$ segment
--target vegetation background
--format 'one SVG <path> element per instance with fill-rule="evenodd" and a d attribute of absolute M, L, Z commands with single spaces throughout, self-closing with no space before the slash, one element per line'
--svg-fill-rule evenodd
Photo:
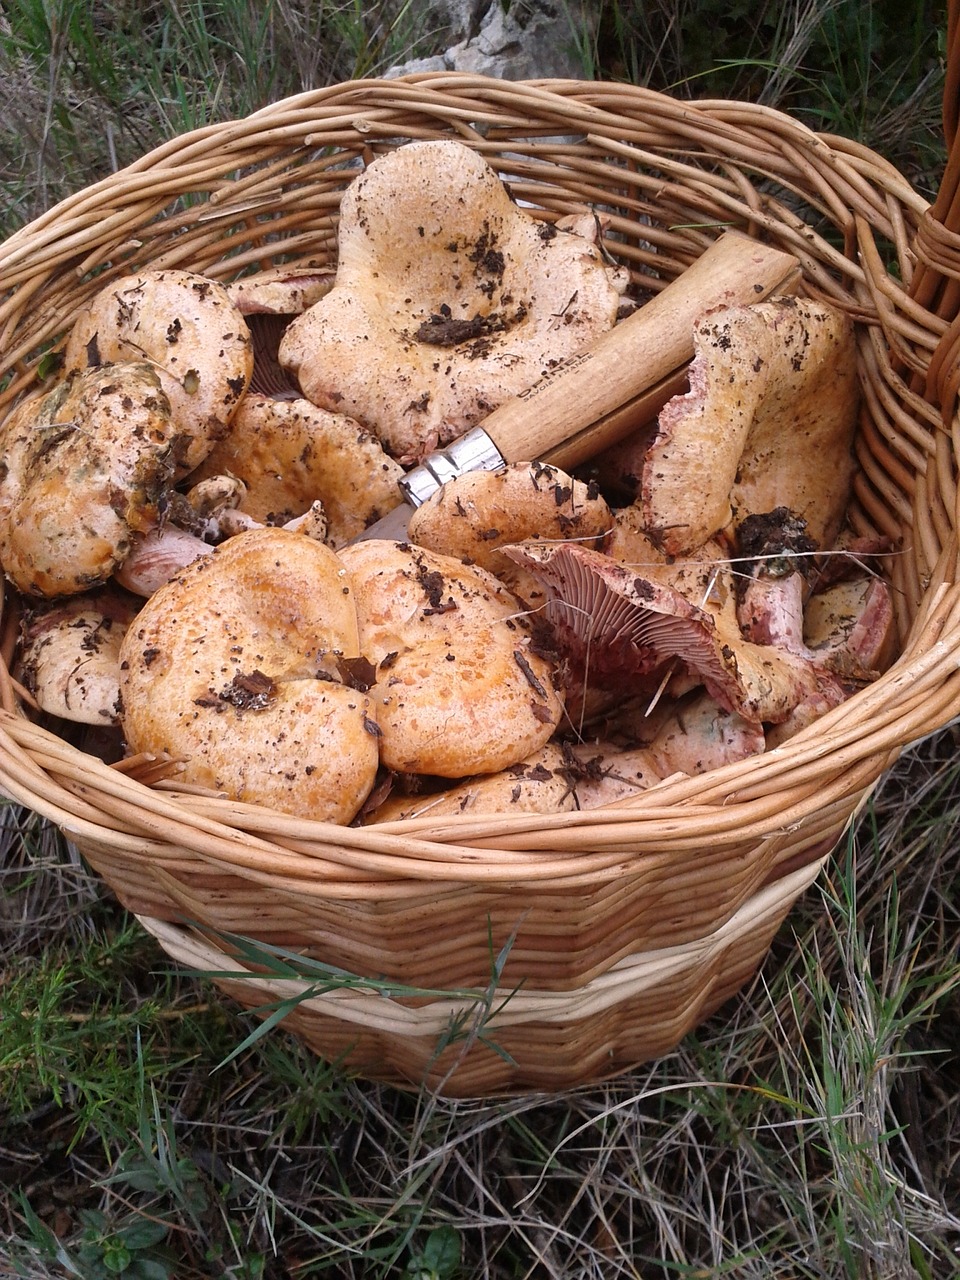
<path fill-rule="evenodd" d="M 917 745 L 889 776 L 821 881 L 794 910 L 758 980 L 670 1056 L 604 1086 L 498 1103 L 452 1103 L 347 1079 L 278 1032 L 244 1048 L 253 1020 L 223 1004 L 210 986 L 177 973 L 57 834 L 31 815 L 7 806 L 0 855 L 0 1276 L 159 1279 L 297 1280 L 318 1275 L 450 1280 L 456 1277 L 950 1277 L 960 1274 L 960 906 L 957 895 L 960 812 L 956 733 L 950 729 Z M 369 74 L 445 48 L 443 25 L 429 4 L 318 0 L 2 0 L 0 11 L 0 233 L 4 237 L 58 200 L 183 130 L 245 113 L 300 89 Z M 933 197 L 945 159 L 940 123 L 945 6 L 919 0 L 568 0 L 569 37 L 586 77 L 624 79 L 685 96 L 740 97 L 787 109 L 816 128 L 858 138 L 890 158 L 923 194 Z M 518 17 L 536 0 L 509 0 Z"/>

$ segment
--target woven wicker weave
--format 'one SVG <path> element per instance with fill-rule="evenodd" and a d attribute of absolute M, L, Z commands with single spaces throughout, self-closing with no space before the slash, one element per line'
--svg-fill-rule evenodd
<path fill-rule="evenodd" d="M 300 987 L 246 975 L 221 935 L 231 933 L 292 950 L 355 974 L 450 993 L 387 999 L 379 989 L 330 991 L 303 1001 L 286 1024 L 314 1048 L 366 1076 L 400 1082 L 426 1081 L 456 1095 L 559 1088 L 611 1074 L 672 1046 L 753 974 L 779 924 L 876 782 L 905 746 L 960 714 L 960 588 L 957 583 L 958 244 L 952 210 L 960 166 L 956 151 L 934 211 L 891 166 L 859 144 L 813 133 L 776 110 L 725 101 L 682 103 L 639 88 L 584 82 L 506 83 L 457 73 L 354 83 L 296 96 L 239 121 L 184 135 L 61 204 L 10 239 L 0 250 L 0 415 L 37 382 L 39 360 L 107 280 L 143 265 L 187 267 L 221 279 L 285 261 L 332 262 L 339 197 L 359 164 L 408 139 L 453 135 L 481 151 L 522 199 L 550 218 L 593 205 L 608 215 L 607 249 L 631 269 L 636 287 L 656 292 L 682 271 L 729 225 L 796 254 L 804 268 L 804 290 L 848 310 L 856 320 L 863 403 L 853 527 L 895 539 L 891 570 L 903 653 L 886 675 L 773 752 L 694 778 L 676 778 L 609 810 L 547 816 L 428 818 L 362 829 L 318 824 L 184 790 L 82 752 L 26 714 L 6 668 L 1 667 L 0 785 L 7 794 L 57 823 L 172 956 L 203 969 L 236 971 L 221 986 L 253 1009 Z M 452 1013 L 481 1014 L 485 1031 L 435 1052 Z M 7 601 L 4 655 L 10 662 L 16 627 L 16 603 Z M 496 993 L 489 992 L 493 959 L 510 943 Z"/>

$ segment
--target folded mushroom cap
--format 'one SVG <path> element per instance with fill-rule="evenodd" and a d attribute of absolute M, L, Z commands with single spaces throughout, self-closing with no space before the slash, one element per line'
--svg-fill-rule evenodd
<path fill-rule="evenodd" d="M 508 592 L 487 572 L 422 548 L 370 540 L 345 548 L 341 559 L 349 568 L 356 598 L 362 652 L 370 664 L 373 682 L 369 691 L 378 706 L 381 759 L 386 767 L 402 772 L 457 777 L 496 772 L 522 760 L 549 741 L 563 714 L 563 701 L 556 688 L 551 664 L 535 650 L 529 631 Z"/>
<path fill-rule="evenodd" d="M 240 534 L 190 566 L 150 598 L 125 636 L 121 654 L 122 723 L 131 751 L 163 752 L 182 763 L 181 779 L 239 799 L 314 819 L 347 822 L 355 815 L 372 788 L 378 767 L 378 732 L 370 699 L 339 681 L 339 671 L 358 655 L 357 621 L 348 575 L 333 551 L 303 536 L 274 528 Z"/>
<path fill-rule="evenodd" d="M 613 276 L 598 248 L 575 234 L 559 231 L 516 206 L 496 173 L 476 151 L 451 139 L 412 142 L 378 158 L 347 188 L 340 207 L 338 276 L 331 292 L 290 325 L 280 345 L 280 361 L 295 375 L 304 394 L 319 406 L 355 417 L 375 432 L 396 457 L 415 457 L 457 436 L 538 379 L 549 367 L 586 345 L 615 324 L 620 297 Z"/>
<path fill-rule="evenodd" d="M 247 388 L 254 365 L 249 327 L 221 284 L 200 275 L 175 269 L 146 271 L 119 279 L 104 288 L 76 321 L 65 348 L 65 371 L 92 368 L 111 361 L 148 360 L 155 364 L 182 441 L 177 474 L 186 474 L 203 458 L 230 421 Z"/>
<path fill-rule="evenodd" d="M 879 577 L 866 575 L 839 582 L 811 596 L 806 605 L 803 618 L 804 638 L 813 660 L 842 676 L 858 679 L 872 679 L 887 669 L 896 656 L 897 640 L 892 592 L 888 584 Z"/>
<path fill-rule="evenodd" d="M 351 418 L 322 410 L 303 399 L 280 400 L 249 392 L 223 439 L 219 441 L 194 474 L 199 478 L 227 472 L 242 480 L 247 489 L 239 508 L 262 523 L 282 524 L 308 510 L 316 500 L 321 501 L 329 522 L 328 539 L 331 546 L 340 548 L 402 501 L 397 481 L 404 475 L 401 466 L 386 454 L 378 440 Z"/>
<path fill-rule="evenodd" d="M 12 412 L 0 430 L 0 561 L 6 574 L 24 594 L 54 596 L 81 592 L 107 580 L 128 555 L 135 535 L 155 524 L 160 500 L 172 482 L 176 432 L 153 365 L 125 363 L 96 368 L 66 378 L 47 394 L 28 400 Z"/>
<path fill-rule="evenodd" d="M 732 522 L 734 526 L 751 514 L 786 506 L 806 520 L 808 533 L 821 546 L 833 543 L 847 505 L 853 470 L 852 448 L 859 395 L 853 329 L 848 317 L 825 304 L 789 297 L 747 306 L 720 309 L 707 314 L 695 327 L 695 358 L 690 370 L 690 391 L 669 401 L 659 416 L 658 433 L 646 452 L 640 490 L 646 528 L 666 553 L 686 554 Z"/>
<path fill-rule="evenodd" d="M 120 650 L 123 636 L 136 614 L 140 602 L 111 586 L 29 608 L 23 618 L 19 676 L 43 712 L 68 720 L 92 725 L 111 725 L 119 723 Z"/>
<path fill-rule="evenodd" d="M 225 286 L 229 298 L 244 316 L 260 315 L 289 316 L 300 314 L 330 291 L 336 275 L 329 268 L 306 264 L 300 268 L 290 265 L 270 269 L 243 277 Z"/>

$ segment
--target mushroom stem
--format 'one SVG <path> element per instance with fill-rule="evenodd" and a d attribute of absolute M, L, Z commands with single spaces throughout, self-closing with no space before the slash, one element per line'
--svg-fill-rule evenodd
<path fill-rule="evenodd" d="M 798 571 L 783 577 L 754 576 L 749 582 L 738 606 L 738 619 L 745 638 L 759 645 L 775 645 L 787 651 L 809 657 L 809 653 L 803 639 L 803 616 L 806 585 L 804 576 Z"/>
<path fill-rule="evenodd" d="M 202 538 L 170 522 L 152 529 L 139 540 L 115 575 L 115 580 L 123 587 L 137 595 L 147 598 L 196 559 L 212 554 L 214 547 Z M 227 508 L 209 520 L 211 534 L 220 542 L 248 531 L 270 528 L 235 508 Z M 327 526 L 322 504 L 315 502 L 307 511 L 280 527 L 291 532 L 299 532 L 316 541 L 324 542 Z"/>
<path fill-rule="evenodd" d="M 212 555 L 213 547 L 202 539 L 171 524 L 155 527 L 140 538 L 114 576 L 119 585 L 139 596 L 147 598 L 197 558 Z"/>

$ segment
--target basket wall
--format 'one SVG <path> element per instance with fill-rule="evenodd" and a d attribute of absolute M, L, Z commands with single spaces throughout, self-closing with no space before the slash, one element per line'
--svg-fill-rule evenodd
<path fill-rule="evenodd" d="M 474 1001 L 450 997 L 388 1004 L 379 991 L 317 991 L 305 982 L 260 980 L 227 949 L 184 928 L 144 916 L 140 920 L 171 956 L 192 969 L 232 975 L 217 980 L 220 987 L 243 1006 L 266 1015 L 280 999 L 296 1000 L 283 1024 L 314 1051 L 357 1074 L 402 1086 L 419 1081 L 452 1097 L 566 1088 L 603 1079 L 672 1050 L 685 1033 L 714 1011 L 753 975 L 796 896 L 811 883 L 821 864 L 816 862 L 772 883 L 714 933 L 681 946 L 645 951 L 606 970 L 570 995 L 532 988 L 486 992 Z"/>
<path fill-rule="evenodd" d="M 880 680 L 775 751 L 693 779 L 678 778 L 608 810 L 560 815 L 416 820 L 360 830 L 312 823 L 180 789 L 104 763 L 26 715 L 4 668 L 0 725 L 0 787 L 61 826 L 127 906 L 158 925 L 181 920 L 299 950 L 357 974 L 434 987 L 487 986 L 493 953 L 512 939 L 503 984 L 569 995 L 569 1016 L 543 1025 L 536 1012 L 508 1031 L 515 1070 L 465 1057 L 451 1079 L 432 1059 L 434 1041 L 371 1027 L 344 1031 L 329 1014 L 305 1003 L 289 1023 L 310 1045 L 367 1073 L 416 1080 L 426 1071 L 454 1091 L 560 1086 L 628 1065 L 672 1045 L 756 968 L 779 917 L 761 904 L 772 885 L 797 893 L 841 833 L 872 785 L 906 745 L 960 713 L 960 598 L 957 569 L 956 418 L 952 399 L 926 374 L 950 323 L 910 295 L 915 275 L 941 272 L 936 226 L 923 199 L 883 160 L 854 143 L 814 134 L 777 111 L 732 102 L 680 103 L 639 88 L 579 82 L 506 83 L 458 74 L 435 74 L 385 82 L 356 82 L 299 96 L 239 121 L 185 135 L 49 211 L 0 248 L 0 416 L 39 382 L 39 361 L 104 283 L 141 266 L 178 266 L 226 279 L 283 262 L 333 263 L 338 199 L 360 164 L 410 138 L 454 136 L 483 152 L 521 199 L 550 219 L 591 206 L 607 219 L 606 247 L 630 272 L 640 294 L 660 291 L 730 225 L 795 254 L 804 266 L 804 291 L 846 309 L 856 319 L 862 403 L 853 527 L 895 540 L 890 566 L 903 647 L 901 659 Z M 674 947 L 686 954 L 683 996 L 638 989 L 587 1028 L 582 998 L 616 966 Z M 754 921 L 721 963 L 704 961 L 702 945 L 734 922 Z M 16 601 L 6 601 L 4 655 L 10 664 L 16 633 Z M 225 983 L 246 1005 L 264 1003 L 256 984 Z M 161 933 L 173 953 L 184 943 Z"/>

